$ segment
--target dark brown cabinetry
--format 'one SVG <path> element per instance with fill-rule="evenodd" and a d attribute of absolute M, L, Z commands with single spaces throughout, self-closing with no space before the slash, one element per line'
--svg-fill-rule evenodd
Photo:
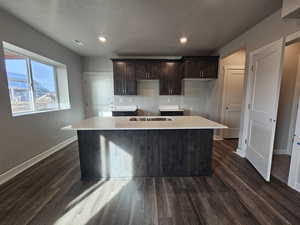
<path fill-rule="evenodd" d="M 169 61 L 167 62 L 162 62 L 161 64 L 161 68 L 160 85 L 159 83 L 160 91 L 160 95 L 181 95 L 182 77 L 181 66 L 181 62 L 173 61 Z"/>
<path fill-rule="evenodd" d="M 182 78 L 205 79 L 216 79 L 218 76 L 218 66 L 219 56 L 196 56 L 194 57 L 184 57 L 181 59 L 176 60 L 168 59 L 130 59 L 126 58 L 122 59 L 112 59 L 113 63 L 114 77 L 114 95 L 137 95 L 137 80 L 152 80 L 159 79 L 159 95 L 181 95 L 182 91 Z"/>
<path fill-rule="evenodd" d="M 117 95 L 137 95 L 137 83 L 135 75 L 135 64 L 131 62 L 119 61 L 113 61 L 114 84 L 114 94 Z"/>
<path fill-rule="evenodd" d="M 112 111 L 112 115 L 113 117 L 128 116 L 136 116 L 138 115 L 138 111 L 137 110 L 135 111 Z"/>
<path fill-rule="evenodd" d="M 184 68 L 184 78 L 188 78 L 201 79 L 205 78 L 208 79 L 214 79 L 218 78 L 218 67 L 219 57 L 217 56 L 202 56 L 198 57 L 185 57 L 183 58 Z"/>
<path fill-rule="evenodd" d="M 184 116 L 184 111 L 160 111 L 160 115 L 163 116 Z"/>
<path fill-rule="evenodd" d="M 152 80 L 159 79 L 161 71 L 161 63 L 157 61 L 137 61 L 139 62 L 135 62 L 136 75 L 136 79 L 139 80 Z"/>

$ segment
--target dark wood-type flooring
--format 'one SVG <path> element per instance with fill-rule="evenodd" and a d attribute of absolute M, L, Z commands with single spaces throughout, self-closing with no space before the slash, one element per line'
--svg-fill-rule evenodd
<path fill-rule="evenodd" d="M 149 178 L 140 178 L 91 182 L 84 182 L 80 180 L 80 174 L 77 143 L 70 145 L 64 150 L 57 153 L 24 172 L 0 187 L 0 224 L 7 225 L 15 224 L 20 225 L 30 224 L 41 225 L 134 225 L 187 225 L 210 224 L 239 224 L 243 225 L 268 224 L 300 224 L 300 194 L 294 191 L 279 181 L 273 178 L 271 183 L 266 183 L 248 162 L 232 152 L 236 146 L 236 140 L 214 141 L 214 173 L 212 177 Z"/>

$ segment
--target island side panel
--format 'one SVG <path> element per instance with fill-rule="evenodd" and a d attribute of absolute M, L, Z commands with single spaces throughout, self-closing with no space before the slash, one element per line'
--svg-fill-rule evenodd
<path fill-rule="evenodd" d="M 153 152 L 160 155 L 155 157 L 159 159 L 159 172 L 154 176 L 208 176 L 212 174 L 212 161 L 213 139 L 213 130 L 207 129 L 209 130 L 168 130 L 148 131 L 148 140 Z M 150 160 L 149 165 L 155 165 L 156 162 L 151 162 Z"/>
<path fill-rule="evenodd" d="M 82 179 L 97 179 L 106 178 L 150 176 L 202 176 L 211 175 L 213 130 L 128 130 L 119 130 L 115 131 L 78 131 L 80 160 L 82 176 Z"/>
<path fill-rule="evenodd" d="M 81 131 L 77 131 L 79 150 L 80 167 L 81 171 L 81 179 L 84 180 L 90 180 L 101 179 L 104 175 L 102 171 L 101 164 L 101 154 L 100 141 L 95 131 L 92 131 L 85 130 Z"/>

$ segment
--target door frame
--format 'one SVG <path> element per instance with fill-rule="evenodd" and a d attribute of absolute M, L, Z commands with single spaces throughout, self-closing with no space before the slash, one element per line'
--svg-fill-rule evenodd
<path fill-rule="evenodd" d="M 293 154 L 292 150 L 295 144 L 293 140 L 292 139 L 293 143 L 289 142 L 290 146 L 288 144 L 288 150 L 290 151 L 291 155 L 291 159 L 290 170 L 288 180 L 288 186 L 300 192 L 300 183 L 298 183 L 297 178 L 299 172 L 300 174 L 300 167 L 299 162 L 300 164 L 300 158 L 295 154 Z M 299 42 L 300 40 L 300 31 L 287 35 L 286 40 L 286 45 L 291 44 L 295 42 Z M 298 96 L 297 97 L 297 92 L 295 87 L 295 92 L 293 98 L 294 102 L 297 98 L 297 103 L 292 107 L 297 107 L 296 114 L 297 115 L 293 115 L 293 119 L 291 119 L 290 124 L 295 123 L 297 119 L 298 110 L 300 110 L 300 95 Z M 300 78 L 300 58 L 299 56 L 298 65 L 298 69 L 297 73 L 296 82 L 299 82 Z M 296 124 L 294 128 L 290 126 L 290 134 L 296 130 Z"/>
<path fill-rule="evenodd" d="M 228 70 L 244 70 L 245 72 L 245 65 L 224 65 L 222 69 L 223 69 L 223 75 L 224 73 L 223 80 L 223 85 L 222 96 L 221 113 L 221 123 L 224 123 L 225 121 L 225 110 L 226 106 L 225 102 L 226 98 L 226 79 L 228 75 Z M 224 130 L 221 130 L 220 135 L 222 138 L 223 140 L 224 136 Z M 244 73 L 243 88 L 244 90 L 245 84 L 245 75 Z M 243 101 L 242 99 L 241 108 L 241 114 L 242 116 L 242 111 Z M 241 129 L 241 124 L 240 127 L 239 129 Z M 244 97 L 243 98 L 244 100 Z"/>
<path fill-rule="evenodd" d="M 300 85 L 300 55 L 298 58 L 298 63 L 295 88 L 293 95 L 292 110 L 291 118 L 289 124 L 289 134 L 288 138 L 287 151 L 290 155 L 292 154 L 293 144 L 294 135 L 296 127 L 295 123 L 297 119 L 297 114 L 299 107 L 298 109 L 300 102 L 299 103 L 300 97 L 300 90 L 298 91 L 297 92 L 297 88 L 299 89 L 300 88 L 299 83 Z M 299 41 L 300 43 L 300 40 Z"/>
<path fill-rule="evenodd" d="M 292 152 L 291 153 L 291 159 L 289 171 L 288 181 L 287 185 L 291 187 L 299 192 L 300 192 L 300 184 L 297 180 L 300 172 L 300 154 L 295 153 L 295 145 L 299 145 L 298 144 L 297 142 L 296 144 L 294 138 L 293 141 L 291 148 L 293 149 L 294 147 L 294 151 Z M 300 98 L 299 96 L 297 105 L 298 105 L 297 110 L 297 114 L 298 116 L 298 112 L 300 109 Z M 297 122 L 297 115 L 294 122 L 296 123 Z M 296 131 L 296 127 L 295 125 L 295 129 Z M 298 140 L 300 139 L 298 138 L 297 138 Z"/>

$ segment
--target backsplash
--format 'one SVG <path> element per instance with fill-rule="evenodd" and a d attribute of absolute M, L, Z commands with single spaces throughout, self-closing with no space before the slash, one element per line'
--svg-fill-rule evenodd
<path fill-rule="evenodd" d="M 180 107 L 185 109 L 185 115 L 200 115 L 206 117 L 208 116 L 210 106 L 213 96 L 213 91 L 216 80 L 207 81 L 201 80 L 183 80 L 183 95 L 179 96 L 159 96 L 159 80 L 152 80 L 138 81 L 138 96 L 113 96 L 113 78 L 112 65 L 109 60 L 95 60 L 95 61 L 88 59 L 84 69 L 86 71 L 98 71 L 96 72 L 84 72 L 84 85 L 86 105 L 85 104 L 86 117 L 89 117 L 101 115 L 101 112 L 109 111 L 113 105 L 120 106 L 137 105 L 140 110 L 141 115 L 159 115 L 159 105 L 179 105 Z"/>
<path fill-rule="evenodd" d="M 208 95 L 207 97 L 208 83 L 212 81 L 198 81 L 186 80 L 182 82 L 184 87 L 183 91 L 184 95 L 180 96 L 159 96 L 159 81 L 138 81 L 138 96 L 114 96 L 114 105 L 136 105 L 139 107 L 141 115 L 159 115 L 159 110 L 158 112 L 159 105 L 179 105 L 180 107 L 185 109 L 185 115 L 199 115 L 206 116 L 207 112 L 207 101 Z"/>

